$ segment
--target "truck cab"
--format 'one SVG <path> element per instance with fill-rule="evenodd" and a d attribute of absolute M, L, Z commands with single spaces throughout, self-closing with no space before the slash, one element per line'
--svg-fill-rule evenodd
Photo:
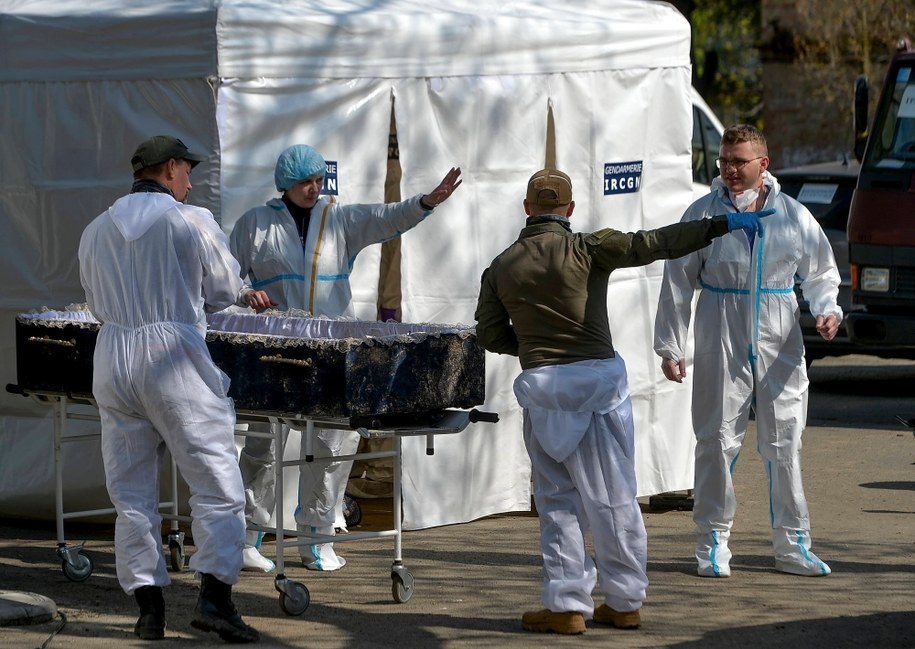
<path fill-rule="evenodd" d="M 903 38 L 890 65 L 878 102 L 874 120 L 866 140 L 861 167 L 849 214 L 848 235 L 852 290 L 852 301 L 864 309 L 849 314 L 846 323 L 850 339 L 857 344 L 915 350 L 915 53 L 907 40 Z"/>

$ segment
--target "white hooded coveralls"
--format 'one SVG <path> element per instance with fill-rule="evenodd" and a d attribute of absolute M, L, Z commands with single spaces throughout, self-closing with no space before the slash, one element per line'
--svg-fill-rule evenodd
<path fill-rule="evenodd" d="M 143 585 L 164 586 L 170 582 L 162 547 L 158 486 L 161 462 L 167 445 L 189 487 L 193 537 L 197 550 L 190 558 L 189 569 L 210 574 L 226 584 L 235 584 L 241 568 L 244 537 L 244 493 L 234 445 L 235 410 L 227 394 L 229 379 L 212 361 L 205 342 L 206 314 L 242 302 L 248 287 L 244 287 L 226 237 L 208 210 L 180 203 L 165 193 L 133 193 L 121 198 L 85 228 L 79 246 L 80 275 L 90 310 L 102 324 L 94 356 L 93 393 L 101 413 L 101 444 L 108 491 L 117 513 L 115 532 L 116 568 L 120 585 L 129 594 Z"/>
<path fill-rule="evenodd" d="M 679 259 L 666 261 L 655 326 L 655 351 L 660 357 L 679 361 L 685 354 L 694 291 L 701 290 L 696 304 L 692 410 L 693 427 L 696 436 L 694 509 L 699 563 L 728 562 L 727 541 L 736 509 L 732 473 L 745 435 L 751 405 L 756 415 L 758 446 L 769 481 L 770 515 L 776 557 L 805 556 L 810 546 L 809 516 L 801 479 L 801 436 L 806 423 L 808 383 L 797 300 L 794 292 L 795 276 L 814 316 L 835 314 L 841 322 L 842 311 L 836 302 L 840 278 L 828 239 L 806 207 L 781 192 L 776 178 L 766 171 L 763 180 L 769 191 L 764 208 L 776 208 L 776 213 L 763 219 L 764 235 L 751 242 L 741 229 L 713 241 L 710 246 Z M 682 220 L 694 220 L 735 211 L 722 180 L 714 179 L 711 193 L 691 204 Z M 719 546 L 723 556 L 714 556 Z"/>
<path fill-rule="evenodd" d="M 331 318 L 355 316 L 349 279 L 357 254 L 365 247 L 396 237 L 418 224 L 431 212 L 420 207 L 421 194 L 400 203 L 339 205 L 322 196 L 311 211 L 307 234 L 301 239 L 292 216 L 281 199 L 272 199 L 265 205 L 248 210 L 236 223 L 230 236 L 232 252 L 241 265 L 241 276 L 249 278 L 253 287 L 265 290 L 281 310 L 296 309 Z M 319 532 L 332 534 L 334 526 L 343 527 L 342 502 L 352 460 L 323 466 L 308 463 L 302 464 L 296 520 L 300 525 L 315 527 Z M 274 473 L 276 454 L 271 439 L 247 437 L 240 461 L 246 489 L 246 519 L 260 525 L 267 524 L 275 508 Z M 315 436 L 314 456 L 323 458 L 356 452 L 359 440 L 358 432 L 322 429 Z"/>

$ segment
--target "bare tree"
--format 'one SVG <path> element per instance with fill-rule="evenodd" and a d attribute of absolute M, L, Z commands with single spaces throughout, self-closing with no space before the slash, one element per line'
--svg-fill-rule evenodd
<path fill-rule="evenodd" d="M 761 51 L 763 63 L 769 68 L 763 75 L 770 86 L 763 89 L 767 104 L 766 119 L 778 128 L 774 138 L 784 163 L 796 164 L 834 158 L 850 151 L 853 140 L 851 120 L 854 81 L 863 74 L 871 85 L 871 105 L 872 109 L 898 38 L 915 34 L 915 3 L 911 0 L 796 0 L 792 3 L 763 3 Z M 788 119 L 805 121 L 798 132 L 791 132 L 785 126 Z M 793 113 L 786 104 L 791 101 L 803 108 Z"/>

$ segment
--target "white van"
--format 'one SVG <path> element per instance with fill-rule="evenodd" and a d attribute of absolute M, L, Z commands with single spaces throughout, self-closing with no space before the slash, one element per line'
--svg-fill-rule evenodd
<path fill-rule="evenodd" d="M 698 198 L 708 193 L 712 179 L 718 175 L 718 171 L 715 165 L 715 160 L 718 156 L 721 138 L 724 127 L 698 92 L 692 87 L 691 92 L 693 111 L 692 150 L 692 163 L 694 198 Z"/>

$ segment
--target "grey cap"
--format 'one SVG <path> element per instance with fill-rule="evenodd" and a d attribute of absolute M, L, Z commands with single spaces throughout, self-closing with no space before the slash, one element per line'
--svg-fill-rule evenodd
<path fill-rule="evenodd" d="M 144 168 L 154 166 L 172 159 L 183 159 L 189 161 L 192 168 L 207 158 L 203 156 L 190 153 L 187 147 L 180 139 L 171 136 L 159 135 L 150 138 L 140 143 L 131 159 L 131 164 L 134 172 Z"/>

